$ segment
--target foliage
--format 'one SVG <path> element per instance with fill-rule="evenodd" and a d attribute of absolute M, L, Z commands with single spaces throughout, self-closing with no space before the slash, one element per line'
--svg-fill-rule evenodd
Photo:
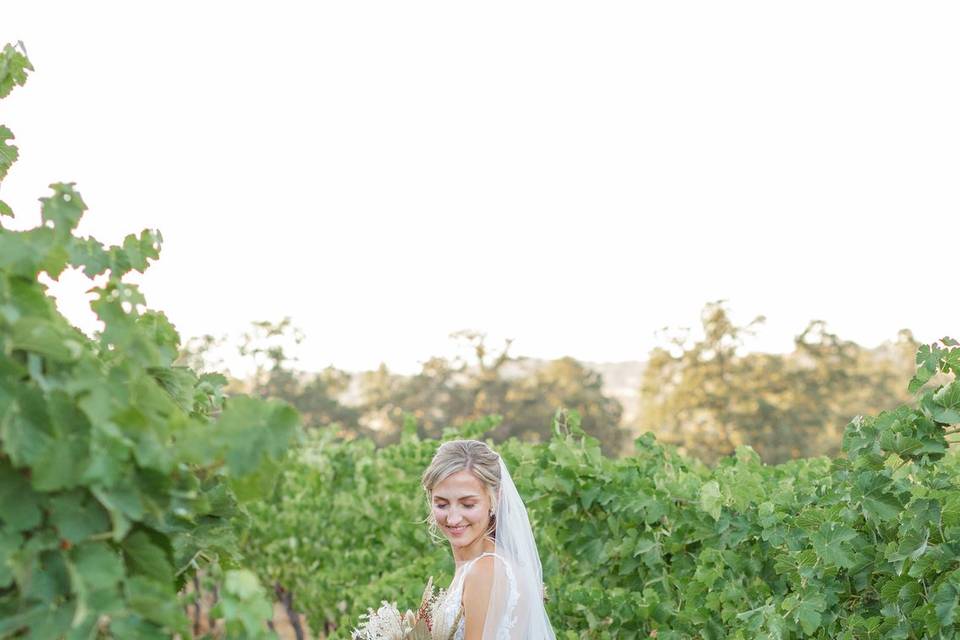
<path fill-rule="evenodd" d="M 307 373 L 295 369 L 296 360 L 288 354 L 290 349 L 300 344 L 304 339 L 303 332 L 287 317 L 278 322 L 257 321 L 242 335 L 236 348 L 237 354 L 253 369 L 242 379 L 231 379 L 226 389 L 267 398 L 281 399 L 292 405 L 299 413 L 305 427 L 337 425 L 346 433 L 356 433 L 359 429 L 360 409 L 343 404 L 339 398 L 347 392 L 352 378 L 347 372 L 331 367 L 316 373 Z M 181 350 L 179 362 L 200 370 L 207 369 L 212 363 L 223 364 L 222 354 L 229 349 L 227 336 L 206 335 L 188 340 Z"/>
<path fill-rule="evenodd" d="M 421 438 L 439 437 L 446 426 L 473 421 L 487 415 L 503 415 L 504 419 L 491 436 L 497 442 L 513 437 L 533 442 L 549 440 L 551 417 L 560 406 L 578 410 L 585 430 L 602 441 L 605 453 L 618 454 L 628 434 L 620 425 L 622 405 L 604 391 L 602 377 L 573 358 L 559 358 L 536 368 L 509 354 L 509 340 L 500 350 L 489 347 L 483 334 L 464 331 L 453 335 L 470 355 L 451 359 L 436 356 L 427 360 L 417 374 L 410 376 L 393 374 L 386 366 L 356 375 L 331 367 L 318 372 L 300 371 L 289 352 L 303 341 L 304 335 L 287 317 L 278 322 L 257 321 L 238 339 L 235 350 L 250 371 L 242 380 L 232 380 L 227 389 L 286 400 L 299 411 L 307 428 L 332 426 L 345 438 L 368 437 L 381 446 L 398 442 L 405 419 L 414 417 Z M 229 350 L 228 338 L 208 335 L 190 340 L 181 353 L 181 362 L 203 370 Z"/>
<path fill-rule="evenodd" d="M 254 573 L 245 569 L 235 569 L 226 572 L 222 583 L 223 587 L 220 591 L 220 597 L 212 613 L 216 617 L 226 619 L 226 637 L 233 638 L 256 637 L 265 635 L 263 631 L 264 621 L 271 618 L 273 614 L 269 599 Z"/>
<path fill-rule="evenodd" d="M 910 387 L 919 394 L 918 403 L 855 419 L 846 427 L 841 457 L 801 459 L 770 467 L 746 445 L 709 467 L 646 435 L 636 440 L 636 455 L 613 460 L 604 456 L 597 440 L 585 435 L 574 413 L 559 412 L 551 441 L 537 445 L 512 439 L 498 446 L 527 505 L 537 539 L 550 598 L 548 612 L 560 638 L 684 639 L 823 638 L 960 638 L 960 456 L 948 449 L 960 422 L 960 347 L 948 338 L 918 350 L 918 371 Z M 430 574 L 441 584 L 453 574 L 449 548 L 429 542 L 423 521 L 429 509 L 417 481 L 440 442 L 420 439 L 411 424 L 400 443 L 379 449 L 365 439 L 344 442 L 322 431 L 284 472 L 283 487 L 272 502 L 258 504 L 256 523 L 246 539 L 262 576 L 296 590 L 313 626 L 341 638 L 370 604 L 387 598 L 409 606 Z M 441 438 L 480 437 L 495 425 L 472 424 L 463 432 L 448 430 Z"/>
<path fill-rule="evenodd" d="M 296 600 L 304 606 L 312 629 L 328 632 L 338 628 L 346 633 L 368 607 L 384 600 L 402 602 L 413 593 L 419 596 L 429 575 L 448 581 L 452 576 L 442 549 L 432 547 L 420 514 L 425 511 L 426 501 L 419 486 L 419 474 L 428 464 L 435 450 L 435 442 L 420 440 L 411 426 L 398 444 L 378 449 L 369 438 L 346 441 L 335 437 L 333 429 L 310 430 L 298 457 L 285 467 L 273 500 L 253 506 L 251 527 L 243 542 L 263 580 L 280 583 L 296 595 Z M 491 427 L 492 421 L 481 423 L 480 429 Z"/>
<path fill-rule="evenodd" d="M 745 338 L 764 318 L 758 317 L 745 327 L 734 325 L 722 303 L 707 304 L 702 314 L 703 338 L 692 342 L 685 333 L 672 337 L 668 346 L 652 350 L 641 391 L 640 431 L 649 431 L 708 462 L 733 452 L 738 445 L 749 444 L 769 463 L 819 454 L 836 455 L 840 449 L 842 429 L 852 415 L 877 412 L 910 400 L 901 383 L 917 345 L 909 332 L 902 332 L 897 343 L 888 349 L 869 350 L 827 331 L 824 322 L 814 320 L 796 339 L 793 354 L 741 353 Z"/>
<path fill-rule="evenodd" d="M 602 376 L 569 356 L 548 362 L 530 375 L 513 382 L 510 397 L 510 404 L 503 408 L 504 415 L 517 426 L 520 433 L 534 433 L 538 435 L 532 441 L 549 440 L 551 433 L 541 434 L 543 425 L 550 425 L 557 409 L 561 407 L 578 412 L 584 431 L 599 440 L 604 453 L 609 456 L 618 456 L 627 438 L 627 431 L 621 427 L 622 406 L 619 401 L 604 392 Z"/>
<path fill-rule="evenodd" d="M 224 377 L 172 365 L 179 349 L 179 336 L 164 314 L 148 309 L 138 288 L 124 280 L 129 271 L 143 272 L 159 254 L 161 235 L 148 229 L 108 248 L 93 238 L 74 235 L 87 206 L 72 184 L 57 183 L 42 201 L 41 226 L 19 232 L 0 227 L 0 638 L 164 638 L 187 633 L 187 622 L 177 591 L 199 566 L 219 561 L 227 571 L 223 609 L 232 638 L 265 636 L 265 602 L 252 574 L 236 570 L 246 502 L 269 490 L 278 464 L 298 429 L 297 413 L 282 402 L 223 396 Z M 56 279 L 70 267 L 97 279 L 92 306 L 103 327 L 92 339 L 71 326 L 58 312 L 39 276 Z M 25 82 L 29 64 L 21 52 L 7 45 L 0 57 L 0 95 Z M 3 163 L 17 155 L 4 145 Z"/>
<path fill-rule="evenodd" d="M 347 373 L 331 367 L 314 374 L 304 375 L 292 367 L 294 361 L 288 354 L 284 341 L 290 346 L 301 344 L 305 335 L 286 317 L 278 323 L 263 321 L 253 323 L 250 331 L 245 333 L 239 346 L 239 354 L 252 359 L 255 365 L 254 373 L 244 384 L 250 393 L 266 398 L 282 398 L 298 409 L 305 426 L 355 424 L 359 417 L 359 411 L 355 408 L 343 405 L 337 398 L 346 391 L 350 379 Z"/>
<path fill-rule="evenodd" d="M 481 333 L 457 334 L 468 342 L 474 357 L 452 361 L 437 356 L 424 363 L 420 373 L 410 377 L 393 375 L 384 367 L 361 376 L 361 387 L 368 424 L 374 423 L 377 432 L 388 434 L 377 439 L 382 444 L 396 442 L 396 434 L 407 415 L 417 420 L 419 435 L 424 438 L 438 438 L 447 426 L 476 420 L 487 415 L 500 415 L 505 418 L 490 435 L 496 443 L 514 437 L 529 442 L 549 441 L 551 417 L 559 407 L 567 407 L 580 411 L 585 430 L 601 440 L 606 452 L 613 456 L 618 451 L 627 433 L 620 427 L 622 405 L 604 392 L 602 377 L 573 358 L 559 358 L 536 368 L 527 365 L 524 358 L 515 358 L 509 355 L 509 342 L 499 352 L 490 352 Z"/>
<path fill-rule="evenodd" d="M 703 310 L 704 338 L 695 342 L 683 334 L 672 337 L 666 346 L 653 350 L 644 373 L 643 363 L 624 363 L 628 372 L 613 372 L 614 384 L 623 386 L 632 375 L 644 375 L 639 406 L 627 405 L 630 395 L 610 389 L 605 376 L 571 357 L 542 362 L 510 355 L 510 341 L 498 348 L 489 346 L 483 333 L 461 332 L 452 336 L 461 342 L 461 358 L 430 357 L 415 375 L 397 375 L 385 366 L 355 375 L 332 367 L 316 372 L 300 371 L 290 353 L 305 337 L 286 317 L 279 322 L 256 322 L 230 348 L 227 337 L 205 336 L 188 341 L 180 362 L 202 371 L 235 349 L 249 372 L 243 380 L 231 380 L 226 390 L 284 399 L 298 409 L 306 427 L 334 426 L 344 438 L 368 437 L 381 446 L 397 443 L 404 420 L 414 418 L 421 438 L 438 438 L 445 427 L 496 414 L 505 418 L 489 436 L 497 444 L 513 437 L 529 442 L 549 441 L 551 417 L 559 406 L 578 411 L 584 431 L 599 440 L 605 456 L 629 455 L 634 435 L 647 431 L 710 463 L 743 443 L 754 447 L 767 462 L 840 452 L 842 428 L 853 414 L 877 412 L 910 400 L 901 380 L 909 373 L 917 343 L 908 331 L 902 331 L 895 342 L 869 349 L 829 332 L 822 321 L 811 322 L 796 338 L 792 354 L 742 353 L 745 339 L 762 317 L 744 327 L 735 326 L 720 303 L 712 303 Z"/>

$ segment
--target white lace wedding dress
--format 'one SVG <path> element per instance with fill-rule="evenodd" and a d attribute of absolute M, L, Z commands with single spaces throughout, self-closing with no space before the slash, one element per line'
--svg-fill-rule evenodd
<path fill-rule="evenodd" d="M 508 594 L 505 614 L 497 627 L 497 638 L 509 639 L 509 632 L 516 620 L 514 613 L 517 603 L 519 593 L 517 588 L 514 574 L 509 562 L 496 554 L 487 552 L 467 562 L 463 567 L 459 575 L 455 576 L 440 606 L 440 611 L 445 628 L 451 627 L 462 604 L 462 597 L 465 578 L 476 561 L 485 556 L 493 556 L 503 562 L 510 589 Z M 465 634 L 465 619 L 461 618 L 454 636 L 454 640 L 464 640 Z"/>

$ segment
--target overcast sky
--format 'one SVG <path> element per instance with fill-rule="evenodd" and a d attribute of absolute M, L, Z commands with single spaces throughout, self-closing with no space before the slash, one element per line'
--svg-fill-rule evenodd
<path fill-rule="evenodd" d="M 22 157 L 4 182 L 2 197 L 17 211 L 17 228 L 35 225 L 48 183 L 74 180 L 90 208 L 80 231 L 110 242 L 149 226 L 164 235 L 164 253 L 142 280 L 149 304 L 166 312 L 184 336 L 241 332 L 251 321 L 291 317 L 308 337 L 300 352 L 301 366 L 414 370 L 427 356 L 450 352 L 449 334 L 466 327 L 513 339 L 517 354 L 603 361 L 644 359 L 660 326 L 695 326 L 705 302 L 726 298 L 738 322 L 763 313 L 769 320 L 751 347 L 784 351 L 809 320 L 817 317 L 842 336 L 872 346 L 909 327 L 924 341 L 960 332 L 960 296 L 954 291 L 960 196 L 960 4 L 953 2 L 518 2 L 168 2 L 164 3 L 4 1 L 0 40 L 24 42 L 37 71 L 0 106 L 0 122 L 13 129 Z M 83 278 L 67 275 L 55 289 L 65 312 L 83 329 L 94 325 L 83 312 Z"/>

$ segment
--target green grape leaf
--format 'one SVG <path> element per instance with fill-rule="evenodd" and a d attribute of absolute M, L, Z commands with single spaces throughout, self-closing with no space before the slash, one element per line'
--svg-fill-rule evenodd
<path fill-rule="evenodd" d="M 916 356 L 917 371 L 909 383 L 908 387 L 909 393 L 917 393 L 932 377 L 937 372 L 942 354 L 942 350 L 934 345 L 921 345 L 918 349 Z"/>
<path fill-rule="evenodd" d="M 89 612 L 84 607 L 81 599 L 70 601 L 54 609 L 41 620 L 30 626 L 30 638 L 68 638 L 72 640 L 90 636 L 96 621 L 89 616 Z"/>
<path fill-rule="evenodd" d="M 43 394 L 31 386 L 22 386 L 17 389 L 14 408 L 9 417 L 0 424 L 0 436 L 2 436 L 5 452 L 15 467 L 28 467 L 39 461 L 54 444 L 52 434 L 51 421 Z"/>
<path fill-rule="evenodd" d="M 137 489 L 129 483 L 125 484 L 118 483 L 110 489 L 98 487 L 92 487 L 93 493 L 108 512 L 113 528 L 113 541 L 119 541 L 126 536 L 134 522 L 140 521 L 144 515 L 145 509 L 142 499 Z"/>
<path fill-rule="evenodd" d="M 221 600 L 217 605 L 215 613 L 225 616 L 228 631 L 235 635 L 252 638 L 268 637 L 264 629 L 264 621 L 272 616 L 272 607 L 263 588 L 254 574 L 247 570 L 231 570 L 226 572 Z"/>
<path fill-rule="evenodd" d="M 932 597 L 931 601 L 935 608 L 937 619 L 942 629 L 950 629 L 957 620 L 957 612 L 960 602 L 960 571 L 954 571 L 950 579 L 946 580 L 937 588 Z"/>
<path fill-rule="evenodd" d="M 854 489 L 852 493 L 852 498 L 860 502 L 865 517 L 875 522 L 884 522 L 897 519 L 900 515 L 904 507 L 903 502 L 890 491 L 894 488 L 892 482 L 885 474 L 872 471 L 864 471 L 854 477 Z"/>
<path fill-rule="evenodd" d="M 960 348 L 957 348 L 957 341 L 947 338 L 943 338 L 942 341 L 952 347 L 948 353 L 941 359 L 941 366 L 945 372 L 951 372 L 956 375 L 960 375 Z"/>
<path fill-rule="evenodd" d="M 35 430 L 33 435 L 37 438 L 36 447 L 36 455 L 31 461 L 31 480 L 35 489 L 42 491 L 51 491 L 76 487 L 82 483 L 85 470 L 89 460 L 89 437 L 90 425 L 84 414 L 74 404 L 71 397 L 59 390 L 51 393 L 46 403 L 46 416 L 49 421 L 41 430 Z"/>
<path fill-rule="evenodd" d="M 157 545 L 145 531 L 139 530 L 132 533 L 123 541 L 122 546 L 128 565 L 134 573 L 146 576 L 156 583 L 173 586 L 174 570 L 169 552 Z"/>
<path fill-rule="evenodd" d="M 50 606 L 45 603 L 44 604 L 34 605 L 17 612 L 11 615 L 7 615 L 0 617 L 0 637 L 6 638 L 16 636 L 18 631 L 34 628 L 44 619 L 49 616 L 51 610 Z"/>
<path fill-rule="evenodd" d="M 59 321 L 29 317 L 21 320 L 14 324 L 11 339 L 13 348 L 36 353 L 54 361 L 63 363 L 76 361 L 85 353 L 87 340 L 72 328 Z"/>
<path fill-rule="evenodd" d="M 94 542 L 79 545 L 71 549 L 71 558 L 77 571 L 78 576 L 82 579 L 84 588 L 90 590 L 99 590 L 115 586 L 123 580 L 125 573 L 124 564 L 120 553 L 104 542 Z"/>
<path fill-rule="evenodd" d="M 40 272 L 46 272 L 55 280 L 66 267 L 69 257 L 68 251 L 61 240 L 56 239 L 54 230 L 45 226 L 30 230 L 17 232 L 3 230 L 0 234 L 0 269 L 8 270 L 12 274 L 33 281 Z"/>
<path fill-rule="evenodd" d="M 82 267 L 84 274 L 91 278 L 104 273 L 111 265 L 111 254 L 102 244 L 91 238 L 73 238 L 69 245 L 69 257 L 71 264 Z"/>
<path fill-rule="evenodd" d="M 818 556 L 828 565 L 846 568 L 852 568 L 855 564 L 853 557 L 850 552 L 848 543 L 857 537 L 856 531 L 850 528 L 834 522 L 824 522 L 819 530 L 810 537 L 811 541 Z"/>
<path fill-rule="evenodd" d="M 42 515 L 41 510 L 41 496 L 33 490 L 28 479 L 22 474 L 10 467 L 6 460 L 0 459 L 0 522 L 5 530 L 17 532 L 30 530 L 40 524 Z"/>
<path fill-rule="evenodd" d="M 149 264 L 148 259 L 158 259 L 162 240 L 161 234 L 155 230 L 143 230 L 139 236 L 131 234 L 125 237 L 122 246 L 122 251 L 129 269 L 144 272 Z"/>
<path fill-rule="evenodd" d="M 0 181 L 4 178 L 12 164 L 17 160 L 19 153 L 17 147 L 7 142 L 14 138 L 13 133 L 6 127 L 0 124 Z"/>
<path fill-rule="evenodd" d="M 960 423 L 960 381 L 955 380 L 944 386 L 934 393 L 932 398 L 934 407 L 932 413 L 933 419 L 941 423 L 948 424 L 953 424 Z"/>
<path fill-rule="evenodd" d="M 799 527 L 808 531 L 813 532 L 818 530 L 824 522 L 825 516 L 822 512 L 816 509 L 808 509 L 801 512 L 795 519 L 795 524 Z"/>
<path fill-rule="evenodd" d="M 224 587 L 227 592 L 243 600 L 249 600 L 258 596 L 263 595 L 263 589 L 255 575 L 249 571 L 245 570 L 232 570 L 226 572 L 224 583 Z"/>
<path fill-rule="evenodd" d="M 23 86 L 27 79 L 27 72 L 32 71 L 33 67 L 24 53 L 17 50 L 12 44 L 6 44 L 0 54 L 0 98 L 4 98 L 17 86 Z"/>
<path fill-rule="evenodd" d="M 171 634 L 161 626 L 138 615 L 127 615 L 123 617 L 111 619 L 109 627 L 113 638 L 135 638 L 138 640 L 169 640 Z"/>
<path fill-rule="evenodd" d="M 886 554 L 886 559 L 896 564 L 898 573 L 902 572 L 905 560 L 916 560 L 928 550 L 929 538 L 929 529 L 924 527 L 918 530 L 914 529 L 907 530 L 900 539 L 896 549 Z"/>
<path fill-rule="evenodd" d="M 68 235 L 77 226 L 87 207 L 84 203 L 79 193 L 74 190 L 74 183 L 54 183 L 49 186 L 55 192 L 52 196 L 41 198 L 41 218 L 45 224 L 52 225 L 56 231 L 62 235 Z"/>
<path fill-rule="evenodd" d="M 229 485 L 238 500 L 243 502 L 265 498 L 271 493 L 276 484 L 277 479 L 282 468 L 275 460 L 268 458 L 258 463 L 256 471 L 240 475 L 230 475 L 229 480 Z"/>
<path fill-rule="evenodd" d="M 718 481 L 712 480 L 705 483 L 701 488 L 699 502 L 700 508 L 711 516 L 715 520 L 719 520 L 721 514 L 722 504 L 722 498 Z"/>
<path fill-rule="evenodd" d="M 15 553 L 19 550 L 23 542 L 23 538 L 22 534 L 2 528 L 0 528 L 0 589 L 6 589 L 11 583 L 14 577 L 10 562 Z"/>
<path fill-rule="evenodd" d="M 109 518 L 101 505 L 88 494 L 80 490 L 76 490 L 54 496 L 50 499 L 50 521 L 56 528 L 61 538 L 70 542 L 76 544 L 95 534 L 99 534 L 109 530 Z"/>
<path fill-rule="evenodd" d="M 164 361 L 171 365 L 179 357 L 180 336 L 165 314 L 148 310 L 138 317 L 137 322 L 138 327 L 162 353 Z M 179 377 L 179 382 L 172 387 L 163 385 L 171 396 L 177 396 L 178 402 L 184 409 L 184 413 L 191 413 L 193 406 L 193 396 L 198 380 L 196 373 L 183 366 L 179 367 L 162 367 L 169 370 L 171 376 Z M 187 402 L 185 396 L 181 395 L 182 389 L 190 388 L 191 400 Z M 148 368 L 148 372 L 155 373 L 155 368 Z"/>
<path fill-rule="evenodd" d="M 862 501 L 863 511 L 866 516 L 876 521 L 884 522 L 894 520 L 898 518 L 903 509 L 902 504 L 894 495 L 882 493 L 880 494 L 863 496 Z"/>
<path fill-rule="evenodd" d="M 809 635 L 813 635 L 820 626 L 822 619 L 822 613 L 826 607 L 826 602 L 822 596 L 816 595 L 809 596 L 800 601 L 795 612 L 795 619 L 799 623 L 805 634 Z"/>
<path fill-rule="evenodd" d="M 173 587 L 165 582 L 158 582 L 144 575 L 136 575 L 125 580 L 125 593 L 128 606 L 147 620 L 163 626 L 173 631 L 179 632 L 185 637 L 190 637 L 187 619 L 177 600 L 173 591 Z"/>
<path fill-rule="evenodd" d="M 280 458 L 296 433 L 299 426 L 299 416 L 293 408 L 280 401 L 264 401 L 242 396 L 229 399 L 215 427 L 215 442 L 226 450 L 226 461 L 231 474 L 242 475 L 254 472 L 264 458 Z"/>

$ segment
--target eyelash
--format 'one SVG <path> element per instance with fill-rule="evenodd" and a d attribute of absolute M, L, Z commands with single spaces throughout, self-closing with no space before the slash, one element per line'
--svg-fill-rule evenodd
<path fill-rule="evenodd" d="M 471 509 L 475 507 L 477 505 L 470 504 L 472 505 L 464 505 L 466 509 Z M 442 509 L 446 508 L 447 505 L 443 504 L 444 505 L 439 504 L 438 505 L 434 505 L 438 508 Z"/>

